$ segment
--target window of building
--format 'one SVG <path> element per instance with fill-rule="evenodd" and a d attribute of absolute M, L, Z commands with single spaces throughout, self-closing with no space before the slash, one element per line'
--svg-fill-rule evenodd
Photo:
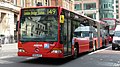
<path fill-rule="evenodd" d="M 100 4 L 101 8 L 103 8 L 102 4 L 101 6 Z"/>
<path fill-rule="evenodd" d="M 108 5 L 110 4 L 104 4 L 104 8 L 108 8 Z"/>
<path fill-rule="evenodd" d="M 102 5 L 104 6 L 100 5 L 104 8 L 114 8 L 111 3 L 106 3 L 104 4 Z"/>
<path fill-rule="evenodd" d="M 103 8 L 105 8 L 105 3 L 104 6 Z"/>
<path fill-rule="evenodd" d="M 117 11 L 116 9 L 116 13 L 119 13 L 118 9 Z"/>
<path fill-rule="evenodd" d="M 114 6 L 111 7 L 114 9 Z"/>
<path fill-rule="evenodd" d="M 112 0 L 112 4 L 114 4 L 114 0 Z"/>
<path fill-rule="evenodd" d="M 17 5 L 17 0 L 11 0 L 11 4 L 12 3 L 15 5 Z"/>
<path fill-rule="evenodd" d="M 96 9 L 96 3 L 86 3 L 85 2 L 84 7 L 85 10 L 90 9 Z"/>
<path fill-rule="evenodd" d="M 26 4 L 25 2 L 27 8 L 29 6 L 29 4 L 28 0 L 26 0 Z"/>
<path fill-rule="evenodd" d="M 82 9 L 82 5 L 80 4 L 75 4 L 75 8 L 74 6 L 75 10 L 81 10 Z"/>
<path fill-rule="evenodd" d="M 21 4 L 21 7 L 25 7 L 25 0 L 20 0 Z"/>
<path fill-rule="evenodd" d="M 113 18 L 114 17 L 112 13 L 105 13 L 107 14 L 103 14 L 103 18 Z"/>
<path fill-rule="evenodd" d="M 117 20 L 119 17 L 117 14 L 116 16 Z"/>
<path fill-rule="evenodd" d="M 116 0 L 116 3 L 118 3 L 118 0 Z"/>
<path fill-rule="evenodd" d="M 116 8 L 118 8 L 118 5 L 116 5 Z"/>
<path fill-rule="evenodd" d="M 31 0 L 32 6 L 36 6 L 36 2 L 35 4 L 36 1 L 35 0 Z"/>
<path fill-rule="evenodd" d="M 92 14 L 84 14 L 87 16 L 91 18 L 96 19 L 96 14 L 94 13 Z"/>
<path fill-rule="evenodd" d="M 111 7 L 112 9 L 112 4 L 108 4 L 110 9 Z"/>

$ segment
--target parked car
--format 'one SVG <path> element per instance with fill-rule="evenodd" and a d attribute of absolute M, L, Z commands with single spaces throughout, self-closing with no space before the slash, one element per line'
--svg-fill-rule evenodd
<path fill-rule="evenodd" d="M 115 30 L 112 42 L 112 50 L 119 49 L 120 49 L 120 25 L 117 25 Z"/>

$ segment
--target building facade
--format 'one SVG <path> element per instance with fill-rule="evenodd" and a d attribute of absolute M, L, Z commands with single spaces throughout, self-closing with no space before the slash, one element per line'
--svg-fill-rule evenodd
<path fill-rule="evenodd" d="M 100 10 L 100 19 L 105 18 L 117 18 L 115 16 L 117 15 L 114 15 L 115 13 L 114 9 L 116 8 L 114 7 L 115 3 L 114 0 L 99 0 Z"/>
<path fill-rule="evenodd" d="M 74 9 L 77 13 L 86 15 L 94 19 L 99 20 L 103 18 L 119 18 L 120 13 L 119 15 L 119 10 L 120 6 L 119 8 L 120 1 L 118 0 L 75 0 L 74 7 Z"/>
<path fill-rule="evenodd" d="M 99 20 L 99 0 L 75 0 L 74 7 L 74 9 L 77 13 L 87 15 L 87 16 L 97 20 Z"/>
<path fill-rule="evenodd" d="M 16 30 L 15 32 L 16 27 L 15 29 L 16 26 L 15 25 L 17 21 L 19 13 L 20 7 L 15 6 L 12 4 L 8 2 L 10 1 L 6 1 L 2 0 L 0 2 L 0 37 L 1 35 L 4 36 L 4 41 L 5 40 L 6 40 L 5 38 L 7 38 L 7 40 L 6 43 L 13 42 L 14 40 L 14 36 L 16 36 Z M 12 38 L 10 39 L 10 36 Z M 11 40 L 12 40 L 13 41 L 9 41 Z"/>
<path fill-rule="evenodd" d="M 116 19 L 119 19 L 120 21 L 120 0 L 115 0 L 116 6 L 115 4 L 116 11 L 115 9 L 116 13 Z"/>
<path fill-rule="evenodd" d="M 51 0 L 50 2 L 50 6 L 60 6 L 72 11 L 74 11 L 74 0 Z"/>
<path fill-rule="evenodd" d="M 15 5 L 19 6 L 23 8 L 24 7 L 30 7 L 38 5 L 41 6 L 60 6 L 73 11 L 74 9 L 74 0 L 8 0 L 11 2 Z"/>

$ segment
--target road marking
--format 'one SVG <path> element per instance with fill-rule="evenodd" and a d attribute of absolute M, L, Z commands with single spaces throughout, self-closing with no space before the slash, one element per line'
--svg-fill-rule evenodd
<path fill-rule="evenodd" d="M 104 59 L 99 59 L 102 61 Z"/>
<path fill-rule="evenodd" d="M 110 46 L 104 49 L 98 50 L 90 53 L 87 55 L 90 55 L 103 51 L 112 47 L 113 46 Z"/>
<path fill-rule="evenodd" d="M 110 61 L 113 61 L 113 59 L 110 59 Z"/>

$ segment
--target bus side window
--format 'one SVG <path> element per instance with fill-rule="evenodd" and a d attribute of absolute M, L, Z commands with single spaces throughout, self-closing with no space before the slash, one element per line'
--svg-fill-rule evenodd
<path fill-rule="evenodd" d="M 63 41 L 66 41 L 67 40 L 66 37 L 68 35 L 64 35 L 63 37 Z"/>
<path fill-rule="evenodd" d="M 63 28 L 63 24 L 61 24 L 60 27 L 60 33 L 61 31 L 60 36 L 60 43 L 63 44 L 64 40 L 64 35 Z"/>
<path fill-rule="evenodd" d="M 88 32 L 90 33 L 90 38 L 93 38 L 93 33 L 92 32 Z"/>

